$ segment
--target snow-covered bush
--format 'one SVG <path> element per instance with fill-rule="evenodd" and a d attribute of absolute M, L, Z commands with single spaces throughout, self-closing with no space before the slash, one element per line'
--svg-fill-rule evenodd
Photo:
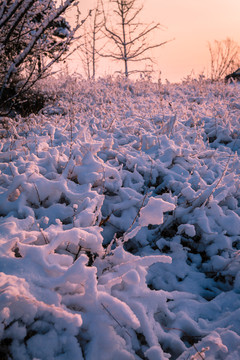
<path fill-rule="evenodd" d="M 13 108 L 22 114 L 30 114 L 36 108 L 35 112 L 39 110 L 44 100 L 44 95 L 32 89 L 36 82 L 48 75 L 52 65 L 62 59 L 73 40 L 77 29 L 80 27 L 80 22 L 73 30 L 62 15 L 72 6 L 76 6 L 73 0 L 66 0 L 60 5 L 55 1 L 37 0 L 33 1 L 25 0 L 11 0 L 7 1 L 2 1 L 0 5 L 0 99 L 1 103 L 0 110 L 2 114 L 8 114 Z"/>
<path fill-rule="evenodd" d="M 240 357 L 239 296 L 240 283 L 239 260 L 240 238 L 240 192 L 239 87 L 235 85 L 215 84 L 199 81 L 163 85 L 159 88 L 156 84 L 107 78 L 92 82 L 77 77 L 51 80 L 52 92 L 56 82 L 58 90 L 55 103 L 44 108 L 40 114 L 23 119 L 19 117 L 14 121 L 2 117 L 0 156 L 0 352 L 2 359 L 85 359 L 89 360 L 136 359 L 236 359 Z"/>

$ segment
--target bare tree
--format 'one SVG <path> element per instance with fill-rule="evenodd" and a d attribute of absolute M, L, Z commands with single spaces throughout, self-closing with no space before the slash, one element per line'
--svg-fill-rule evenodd
<path fill-rule="evenodd" d="M 216 81 L 224 78 L 227 74 L 232 72 L 237 69 L 240 65 L 240 46 L 236 42 L 229 38 L 225 38 L 227 39 L 221 41 L 215 40 L 212 44 L 208 43 L 208 47 L 210 54 L 211 68 L 211 72 L 210 76 L 212 81 Z"/>
<path fill-rule="evenodd" d="M 101 41 L 103 38 L 103 31 L 102 31 L 104 23 L 103 19 L 102 0 L 97 0 L 95 9 L 91 11 L 91 15 L 84 25 L 84 33 L 83 38 L 84 42 L 81 48 L 80 56 L 82 60 L 85 72 L 88 78 L 95 79 L 97 66 L 98 61 L 100 56 L 99 53 L 103 48 L 104 46 Z"/>
<path fill-rule="evenodd" d="M 130 73 L 139 71 L 137 70 L 129 70 L 129 63 L 134 62 L 139 62 L 148 60 L 152 62 L 152 59 L 146 53 L 150 50 L 162 46 L 169 41 L 165 41 L 160 43 L 152 44 L 149 43 L 149 35 L 155 30 L 160 29 L 160 24 L 151 23 L 150 25 L 145 25 L 137 19 L 143 8 L 143 5 L 139 5 L 137 0 L 110 0 L 110 2 L 113 6 L 113 10 L 112 17 L 110 14 L 106 15 L 104 11 L 104 24 L 106 36 L 111 40 L 114 45 L 114 49 L 110 50 L 107 54 L 102 53 L 101 56 L 124 62 L 124 73 L 127 78 Z M 115 25 L 110 24 L 110 19 L 114 20 Z"/>
<path fill-rule="evenodd" d="M 80 47 L 79 51 L 78 52 L 82 61 L 84 71 L 88 79 L 91 79 L 91 47 L 90 49 L 91 44 L 89 40 L 89 33 L 88 28 L 86 22 L 84 25 L 83 43 Z"/>

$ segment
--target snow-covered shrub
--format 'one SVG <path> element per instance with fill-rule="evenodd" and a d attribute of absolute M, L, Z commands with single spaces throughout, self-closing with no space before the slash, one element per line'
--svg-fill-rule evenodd
<path fill-rule="evenodd" d="M 53 64 L 61 60 L 72 42 L 77 29 L 81 26 L 80 22 L 73 29 L 62 15 L 73 6 L 76 6 L 73 0 L 67 0 L 60 4 L 54 1 L 38 0 L 33 1 L 25 0 L 8 0 L 0 3 L 0 13 L 1 15 L 0 24 L 0 98 L 1 103 L 0 110 L 2 114 L 11 113 L 12 108 L 23 115 L 27 115 L 36 112 L 42 108 L 44 104 L 44 94 L 32 87 L 41 79 L 46 78 L 49 74 Z"/>
<path fill-rule="evenodd" d="M 16 359 L 125 359 L 157 359 L 216 358 L 237 359 L 239 355 L 239 298 L 240 280 L 239 263 L 240 237 L 239 120 L 239 87 L 235 85 L 216 84 L 200 81 L 161 85 L 108 78 L 92 82 L 76 77 L 72 78 L 52 79 L 50 90 L 53 94 L 56 83 L 59 90 L 52 105 L 48 105 L 37 115 L 32 115 L 25 119 L 3 119 L 0 131 L 0 323 L 1 357 Z"/>

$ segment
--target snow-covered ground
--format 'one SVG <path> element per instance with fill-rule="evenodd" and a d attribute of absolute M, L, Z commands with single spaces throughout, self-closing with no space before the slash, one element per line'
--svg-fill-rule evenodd
<path fill-rule="evenodd" d="M 0 358 L 19 360 L 39 359 L 44 360 L 118 360 L 145 359 L 152 360 L 177 359 L 240 360 L 240 98 L 240 89 L 238 85 L 212 84 L 196 80 L 178 85 L 168 84 L 160 86 L 143 81 L 133 83 L 118 79 L 102 79 L 95 82 L 65 78 L 57 81 L 47 80 L 48 93 L 57 91 L 55 104 L 47 106 L 39 115 L 32 115 L 25 119 L 2 119 L 0 165 Z"/>

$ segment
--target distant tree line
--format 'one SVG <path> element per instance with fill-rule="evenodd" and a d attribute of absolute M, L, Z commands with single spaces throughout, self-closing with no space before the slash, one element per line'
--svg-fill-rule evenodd
<path fill-rule="evenodd" d="M 142 66 L 140 67 L 136 64 L 150 63 L 154 61 L 149 54 L 149 50 L 165 45 L 168 41 L 152 43 L 150 40 L 150 34 L 162 28 L 159 23 L 153 23 L 144 25 L 139 19 L 143 8 L 139 0 L 96 0 L 96 6 L 91 15 L 86 22 L 84 28 L 84 41 L 81 48 L 80 55 L 85 73 L 88 78 L 95 78 L 98 64 L 101 57 L 111 59 L 122 64 L 121 72 L 128 78 L 131 73 L 143 72 Z M 208 43 L 208 47 L 210 55 L 210 72 L 209 76 L 212 81 L 218 81 L 225 78 L 225 76 L 234 71 L 240 66 L 240 47 L 234 40 L 227 38 L 224 40 L 216 40 L 212 43 Z"/>

